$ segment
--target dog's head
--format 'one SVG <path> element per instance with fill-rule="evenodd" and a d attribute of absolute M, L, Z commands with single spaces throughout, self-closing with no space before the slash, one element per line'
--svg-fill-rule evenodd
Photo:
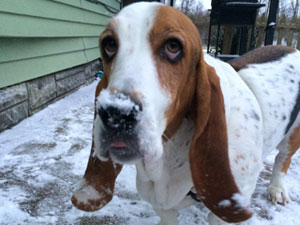
<path fill-rule="evenodd" d="M 98 209 L 104 206 L 112 197 L 115 179 L 120 170 L 120 164 L 133 163 L 143 160 L 148 163 L 154 162 L 163 156 L 163 142 L 174 134 L 187 114 L 191 115 L 195 124 L 195 131 L 190 151 L 190 160 L 192 177 L 198 194 L 209 209 L 225 220 L 231 222 L 237 222 L 249 218 L 250 214 L 235 198 L 239 192 L 230 170 L 227 148 L 227 134 L 223 99 L 218 78 L 213 68 L 209 67 L 204 61 L 200 37 L 196 28 L 186 16 L 174 8 L 155 3 L 137 3 L 124 8 L 109 24 L 100 37 L 99 43 L 104 65 L 104 75 L 96 90 L 93 145 L 89 162 L 82 186 L 73 196 L 73 202 L 78 208 L 89 211 Z M 227 199 L 226 207 L 220 203 Z"/>
<path fill-rule="evenodd" d="M 194 35 L 196 31 L 195 26 L 190 26 L 190 22 L 185 16 L 169 7 L 163 7 L 159 4 L 151 4 L 141 3 L 124 8 L 119 15 L 114 18 L 102 34 L 99 42 L 104 64 L 104 74 L 107 80 L 107 85 L 96 98 L 96 117 L 94 129 L 95 152 L 102 161 L 110 158 L 119 163 L 133 163 L 139 160 L 155 161 L 161 157 L 163 152 L 162 139 L 163 134 L 170 136 L 172 131 L 176 129 L 185 113 L 189 110 L 193 96 L 193 91 L 196 79 L 195 74 L 201 52 L 201 43 L 199 37 Z"/>

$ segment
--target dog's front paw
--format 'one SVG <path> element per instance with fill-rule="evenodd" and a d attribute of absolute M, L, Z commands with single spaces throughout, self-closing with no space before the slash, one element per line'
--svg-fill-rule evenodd
<path fill-rule="evenodd" d="M 286 204 L 292 200 L 289 197 L 288 193 L 284 187 L 274 186 L 270 185 L 268 188 L 268 197 L 270 201 L 274 204 L 278 204 L 277 203 L 285 205 Z"/>

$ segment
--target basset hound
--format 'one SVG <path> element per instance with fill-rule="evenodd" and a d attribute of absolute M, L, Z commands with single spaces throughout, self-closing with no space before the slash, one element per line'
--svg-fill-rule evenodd
<path fill-rule="evenodd" d="M 87 211 L 94 211 L 100 209 L 110 202 L 113 196 L 115 181 L 124 164 L 135 164 L 137 172 L 136 185 L 140 197 L 151 204 L 161 218 L 160 224 L 169 225 L 179 224 L 177 218 L 179 209 L 194 204 L 191 191 L 203 202 L 210 211 L 208 218 L 209 225 L 217 225 L 240 222 L 249 219 L 252 215 L 250 201 L 264 158 L 276 147 L 279 151 L 274 166 L 271 181 L 267 191 L 271 202 L 285 204 L 290 200 L 284 181 L 292 156 L 300 146 L 300 52 L 289 47 L 269 46 L 258 49 L 228 63 L 223 62 L 203 53 L 200 37 L 196 28 L 186 16 L 174 8 L 158 3 L 136 3 L 124 8 L 111 21 L 100 37 L 99 43 L 104 65 L 104 75 L 96 90 L 92 148 L 86 171 L 79 188 L 73 193 L 72 202 L 77 208 Z"/>

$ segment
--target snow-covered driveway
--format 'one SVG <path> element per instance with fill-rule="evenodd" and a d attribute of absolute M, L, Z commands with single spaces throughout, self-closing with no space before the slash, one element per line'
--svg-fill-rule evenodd
<path fill-rule="evenodd" d="M 135 168 L 131 166 L 125 166 L 117 181 L 115 196 L 111 203 L 98 212 L 90 213 L 81 212 L 73 207 L 70 200 L 72 192 L 83 174 L 86 166 L 90 150 L 93 113 L 93 103 L 94 93 L 97 82 L 94 82 L 32 116 L 13 128 L 0 134 L 0 224 L 31 224 L 80 224 L 89 225 L 93 224 L 106 225 L 151 225 L 160 221 L 149 204 L 139 199 L 135 187 Z M 274 156 L 269 157 L 264 170 L 261 174 L 253 200 L 253 208 L 256 214 L 251 220 L 242 224 L 249 225 L 300 225 L 300 150 L 295 156 L 288 174 L 288 185 L 290 189 L 290 195 L 293 201 L 286 206 L 277 205 L 275 206 L 266 200 L 266 190 Z M 181 225 L 207 224 L 206 217 L 208 212 L 201 203 L 182 211 L 180 218 Z"/>

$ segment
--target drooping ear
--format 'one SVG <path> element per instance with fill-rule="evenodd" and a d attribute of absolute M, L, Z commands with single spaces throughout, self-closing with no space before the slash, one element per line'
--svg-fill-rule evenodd
<path fill-rule="evenodd" d="M 115 181 L 117 177 L 121 170 L 122 166 L 114 163 L 110 160 L 105 162 L 98 159 L 96 155 L 94 155 L 94 136 L 93 139 L 92 146 L 88 163 L 84 176 L 79 187 L 75 192 L 72 197 L 72 202 L 74 206 L 81 210 L 88 211 L 94 211 L 98 210 L 103 207 L 110 202 L 113 196 Z M 96 91 L 96 97 L 98 96 L 102 89 L 106 88 L 108 83 L 106 74 L 104 75 L 101 81 L 98 85 Z"/>
<path fill-rule="evenodd" d="M 196 110 L 194 117 L 195 123 L 195 131 L 189 155 L 191 168 L 192 178 L 198 195 L 206 206 L 216 215 L 226 222 L 240 222 L 249 219 L 252 214 L 246 203 L 242 202 L 242 197 L 232 175 L 229 162 L 228 147 L 227 133 L 223 95 L 221 91 L 219 79 L 214 69 L 206 64 L 202 58 L 198 70 L 195 98 Z"/>

